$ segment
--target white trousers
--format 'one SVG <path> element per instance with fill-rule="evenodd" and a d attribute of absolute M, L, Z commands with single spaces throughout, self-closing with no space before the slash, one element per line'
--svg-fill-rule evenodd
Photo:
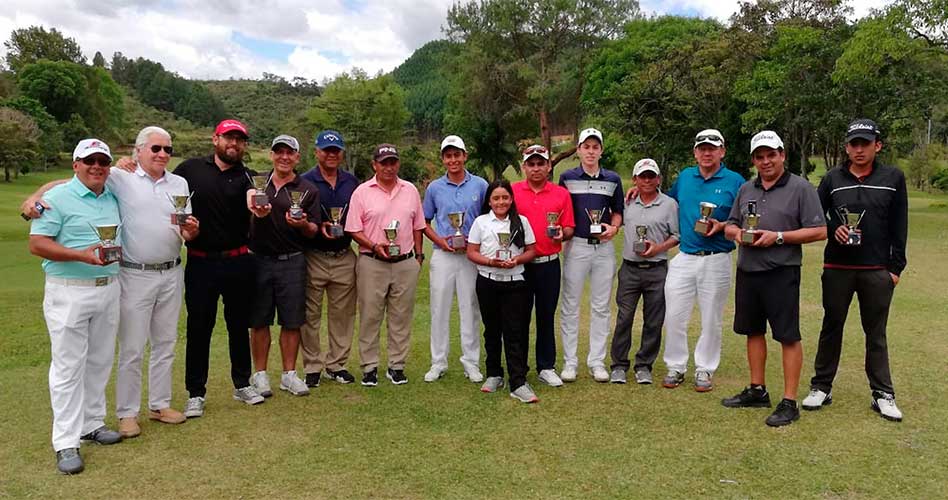
<path fill-rule="evenodd" d="M 475 291 L 477 272 L 475 265 L 467 259 L 466 254 L 455 254 L 435 249 L 429 265 L 430 307 L 431 320 L 430 334 L 431 365 L 446 370 L 448 366 L 448 358 L 450 342 L 450 322 L 453 299 L 457 295 L 460 326 L 461 362 L 465 369 L 478 369 L 481 343 L 479 333 L 480 313 Z"/>
<path fill-rule="evenodd" d="M 119 352 L 116 386 L 116 413 L 119 418 L 132 417 L 139 415 L 141 403 L 142 362 L 146 343 L 150 343 L 150 352 L 148 376 L 148 406 L 152 411 L 170 407 L 172 392 L 172 369 L 183 290 L 183 265 L 166 271 L 144 271 L 122 268 L 119 275 L 121 287 L 121 311 L 118 334 Z"/>
<path fill-rule="evenodd" d="M 611 312 L 610 305 L 613 289 L 613 280 L 616 268 L 614 245 L 612 241 L 593 245 L 587 243 L 585 239 L 573 239 L 565 246 L 563 258 L 563 276 L 560 301 L 561 321 L 561 334 L 564 356 L 564 367 L 571 367 L 575 369 L 578 365 L 577 351 L 579 331 L 580 304 L 586 279 L 590 280 L 590 307 L 589 350 L 586 362 L 588 367 L 604 367 Z"/>
<path fill-rule="evenodd" d="M 694 362 L 696 371 L 707 371 L 713 373 L 719 365 L 721 352 L 723 313 L 730 287 L 732 266 L 730 252 L 701 256 L 680 253 L 670 261 L 665 284 L 665 297 L 666 305 L 664 362 L 669 370 L 686 372 L 689 358 L 688 327 L 696 297 L 701 315 L 701 331 L 694 350 Z"/>
<path fill-rule="evenodd" d="M 51 345 L 51 360 L 49 372 L 49 389 L 53 415 L 52 444 L 55 451 L 79 447 L 80 437 L 102 426 L 106 415 L 106 388 L 114 358 L 114 346 L 119 317 L 120 286 L 117 280 L 102 287 L 64 285 L 46 282 L 43 308 Z"/>

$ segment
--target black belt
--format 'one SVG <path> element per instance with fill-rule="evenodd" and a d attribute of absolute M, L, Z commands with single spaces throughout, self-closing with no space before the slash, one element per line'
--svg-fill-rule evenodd
<path fill-rule="evenodd" d="M 344 256 L 350 253 L 352 248 L 348 247 L 343 249 L 337 250 L 332 250 L 312 249 L 313 252 L 328 256 L 330 257 L 337 258 Z"/>
<path fill-rule="evenodd" d="M 591 237 L 586 239 L 587 244 L 592 245 L 597 245 L 602 243 L 600 239 Z"/>
<path fill-rule="evenodd" d="M 287 254 L 269 255 L 255 254 L 256 256 L 270 259 L 283 261 L 288 260 L 294 257 L 301 255 L 302 254 L 301 250 L 296 252 L 288 253 Z"/>
<path fill-rule="evenodd" d="M 141 271 L 160 271 L 169 270 L 177 266 L 181 263 L 181 258 L 179 257 L 174 260 L 155 264 L 141 264 L 125 260 L 120 261 L 120 267 L 133 269 Z"/>
<path fill-rule="evenodd" d="M 692 252 L 683 252 L 690 255 L 701 256 L 708 256 L 723 253 L 727 253 L 731 250 L 712 250 L 714 251 L 702 250 L 704 251 Z"/>
<path fill-rule="evenodd" d="M 414 251 L 410 251 L 409 253 L 400 255 L 396 257 L 389 258 L 387 259 L 381 256 L 377 255 L 373 253 L 361 253 L 361 255 L 367 256 L 380 261 L 388 263 L 397 263 L 406 260 L 415 256 Z"/>
<path fill-rule="evenodd" d="M 626 259 L 623 259 L 624 263 L 630 266 L 635 267 L 641 269 L 650 269 L 658 267 L 663 267 L 667 265 L 667 260 L 655 261 L 634 261 Z"/>

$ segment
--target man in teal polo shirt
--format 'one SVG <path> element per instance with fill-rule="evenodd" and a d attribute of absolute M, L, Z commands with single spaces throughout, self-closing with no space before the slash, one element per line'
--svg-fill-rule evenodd
<path fill-rule="evenodd" d="M 693 151 L 697 165 L 683 169 L 667 194 L 679 203 L 680 253 L 669 262 L 665 285 L 666 314 L 664 323 L 666 331 L 664 357 L 668 372 L 662 383 L 665 388 L 675 388 L 683 382 L 689 359 L 688 326 L 696 299 L 701 313 L 701 332 L 694 348 L 695 379 L 694 387 L 697 392 L 707 392 L 713 389 L 712 377 L 719 364 L 722 338 L 723 311 L 731 284 L 731 253 L 736 245 L 725 238 L 723 229 L 738 191 L 744 180 L 739 174 L 728 169 L 722 161 L 725 154 L 724 138 L 718 130 L 706 129 L 696 135 Z M 696 225 L 701 217 L 701 204 L 713 209 L 708 220 Z"/>
<path fill-rule="evenodd" d="M 79 142 L 73 153 L 75 177 L 70 181 L 52 189 L 43 197 L 49 206 L 48 213 L 32 222 L 29 244 L 30 252 L 43 258 L 42 266 L 46 274 L 43 309 L 51 343 L 51 361 L 49 373 L 49 385 L 53 417 L 52 439 L 59 471 L 66 474 L 80 473 L 84 467 L 78 451 L 80 440 L 93 441 L 102 444 L 113 444 L 122 441 L 119 433 L 104 426 L 106 407 L 105 390 L 113 363 L 115 339 L 118 327 L 120 287 L 117 281 L 118 263 L 104 263 L 100 239 L 94 227 L 120 224 L 118 203 L 106 186 L 112 159 L 108 146 L 99 139 L 87 139 Z"/>

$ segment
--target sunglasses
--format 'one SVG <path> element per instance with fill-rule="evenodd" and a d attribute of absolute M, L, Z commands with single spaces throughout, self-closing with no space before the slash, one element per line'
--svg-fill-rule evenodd
<path fill-rule="evenodd" d="M 722 138 L 716 135 L 700 135 L 695 137 L 695 142 L 710 141 L 719 142 L 723 142 Z"/>
<path fill-rule="evenodd" d="M 157 154 L 158 152 L 163 150 L 169 156 L 173 154 L 173 146 L 160 146 L 162 145 L 151 145 L 150 150 L 151 152 Z"/>
<path fill-rule="evenodd" d="M 546 154 L 547 152 L 546 148 L 541 146 L 532 146 L 523 151 L 525 155 L 540 154 Z"/>
<path fill-rule="evenodd" d="M 97 164 L 102 167 L 107 167 L 111 165 L 111 160 L 107 158 L 103 158 L 101 157 L 97 159 L 92 157 L 86 157 L 81 160 L 84 165 L 91 166 Z"/>

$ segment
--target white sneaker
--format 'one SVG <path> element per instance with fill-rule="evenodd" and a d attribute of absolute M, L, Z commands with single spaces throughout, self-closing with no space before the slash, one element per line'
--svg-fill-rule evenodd
<path fill-rule="evenodd" d="M 817 389 L 811 389 L 809 393 L 802 402 L 802 408 L 809 411 L 818 410 L 822 407 L 832 404 L 832 393 L 826 393 Z"/>
<path fill-rule="evenodd" d="M 433 382 L 443 377 L 446 371 L 445 369 L 436 366 L 432 366 L 429 370 L 424 376 L 424 382 Z"/>
<path fill-rule="evenodd" d="M 465 368 L 464 373 L 465 377 L 473 383 L 480 383 L 484 381 L 484 376 L 476 366 L 472 368 Z"/>
<path fill-rule="evenodd" d="M 257 371 L 251 377 L 250 382 L 257 393 L 265 398 L 270 397 L 273 395 L 267 373 L 264 371 Z"/>
<path fill-rule="evenodd" d="M 248 405 L 255 405 L 264 402 L 264 398 L 258 393 L 252 385 L 233 390 L 233 397 L 235 400 L 243 402 Z"/>
<path fill-rule="evenodd" d="M 297 377 L 295 369 L 292 371 L 284 372 L 281 376 L 280 390 L 286 391 L 295 396 L 304 396 L 309 394 L 309 389 L 303 380 Z"/>
<path fill-rule="evenodd" d="M 538 377 L 540 381 L 552 387 L 559 387 L 563 385 L 563 382 L 553 369 L 540 370 Z"/>
<path fill-rule="evenodd" d="M 577 369 L 573 366 L 567 366 L 560 372 L 560 377 L 563 382 L 572 382 L 576 381 L 577 377 Z"/>
<path fill-rule="evenodd" d="M 901 422 L 903 417 L 902 413 L 895 404 L 895 398 L 892 394 L 874 391 L 872 395 L 872 399 L 871 408 L 882 416 L 884 419 L 897 422 Z"/>
<path fill-rule="evenodd" d="M 610 377 L 606 369 L 602 366 L 594 366 L 589 369 L 590 373 L 595 381 L 600 383 L 604 383 L 609 381 Z"/>
<path fill-rule="evenodd" d="M 195 418 L 202 417 L 204 413 L 205 401 L 205 397 L 192 397 L 188 399 L 183 414 L 188 418 Z"/>
<path fill-rule="evenodd" d="M 533 391 L 528 384 L 524 384 L 512 392 L 511 392 L 510 396 L 524 403 L 537 403 L 539 400 L 535 393 Z"/>

